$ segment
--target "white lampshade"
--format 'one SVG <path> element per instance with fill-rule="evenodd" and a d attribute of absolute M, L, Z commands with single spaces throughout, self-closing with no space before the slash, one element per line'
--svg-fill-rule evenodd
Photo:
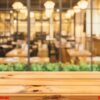
<path fill-rule="evenodd" d="M 88 1 L 84 0 L 82 0 L 78 2 L 78 6 L 82 9 L 86 9 L 88 6 Z"/>
<path fill-rule="evenodd" d="M 45 7 L 45 13 L 47 17 L 51 17 L 51 15 L 52 15 L 55 4 L 53 1 L 47 1 L 47 3 L 46 1 L 44 5 Z"/>
<path fill-rule="evenodd" d="M 46 1 L 44 5 L 46 9 L 54 9 L 55 3 L 52 1 L 47 1 L 47 3 Z"/>
<path fill-rule="evenodd" d="M 13 6 L 12 4 L 13 9 L 18 10 L 19 10 L 23 8 L 23 4 L 20 2 L 14 2 Z"/>
<path fill-rule="evenodd" d="M 75 13 L 79 13 L 81 11 L 79 7 L 78 6 L 74 6 L 74 8 L 73 8 Z"/>

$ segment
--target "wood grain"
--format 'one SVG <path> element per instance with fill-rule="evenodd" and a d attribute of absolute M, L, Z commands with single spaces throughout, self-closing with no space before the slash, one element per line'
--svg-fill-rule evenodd
<path fill-rule="evenodd" d="M 6 86 L 25 86 L 25 90 L 20 92 L 21 93 L 17 93 L 11 94 L 10 93 L 0 94 L 1 95 L 18 96 L 44 96 L 42 97 L 49 96 L 55 96 L 53 95 L 60 96 L 93 96 L 99 96 L 100 94 L 100 73 L 98 72 L 1 72 L 0 75 L 0 88 Z"/>

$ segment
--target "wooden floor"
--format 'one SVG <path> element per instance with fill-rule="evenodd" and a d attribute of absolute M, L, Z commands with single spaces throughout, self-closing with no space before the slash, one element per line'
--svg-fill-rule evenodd
<path fill-rule="evenodd" d="M 98 100 L 98 96 L 100 96 L 100 73 L 98 72 L 33 72 L 2 72 L 4 73 L 0 73 L 0 96 L 8 96 L 12 97 L 9 99 L 14 100 Z"/>

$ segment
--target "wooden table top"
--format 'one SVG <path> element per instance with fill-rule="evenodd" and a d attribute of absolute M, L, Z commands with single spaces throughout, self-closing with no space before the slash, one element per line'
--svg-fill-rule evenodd
<path fill-rule="evenodd" d="M 91 56 L 91 53 L 89 51 L 85 50 L 81 50 L 71 49 L 67 49 L 68 54 L 72 57 L 84 57 L 89 56 L 87 57 Z"/>
<path fill-rule="evenodd" d="M 3 92 L 8 91 L 4 88 L 6 88 L 10 86 L 12 87 L 17 86 L 21 86 L 23 90 L 24 91 L 16 92 L 16 94 L 12 88 L 13 92 L 11 91 L 5 92 L 7 93 L 2 93 L 2 91 L 1 90 L 2 95 L 1 93 L 0 95 L 15 96 L 54 96 L 58 97 L 69 96 L 99 96 L 100 94 L 100 73 L 98 72 L 33 72 L 2 72 L 4 73 L 0 73 L 0 87 L 3 91 L 3 87 L 4 89 L 5 91 Z M 79 99 L 82 100 L 86 100 L 84 99 Z M 47 98 L 46 100 L 48 100 Z M 50 100 L 52 100 L 51 98 Z M 61 100 L 63 100 L 62 98 Z M 65 98 L 64 100 L 66 100 Z M 70 100 L 69 98 L 68 100 Z"/>

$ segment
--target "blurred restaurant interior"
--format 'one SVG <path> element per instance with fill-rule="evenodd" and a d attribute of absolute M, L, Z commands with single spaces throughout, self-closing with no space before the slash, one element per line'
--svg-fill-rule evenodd
<path fill-rule="evenodd" d="M 0 64 L 7 63 L 28 63 L 26 64 L 35 63 L 49 63 L 49 62 L 53 63 L 58 62 L 69 63 L 73 63 L 77 64 L 81 62 L 93 64 L 94 63 L 100 63 L 100 0 L 0 0 Z"/>

